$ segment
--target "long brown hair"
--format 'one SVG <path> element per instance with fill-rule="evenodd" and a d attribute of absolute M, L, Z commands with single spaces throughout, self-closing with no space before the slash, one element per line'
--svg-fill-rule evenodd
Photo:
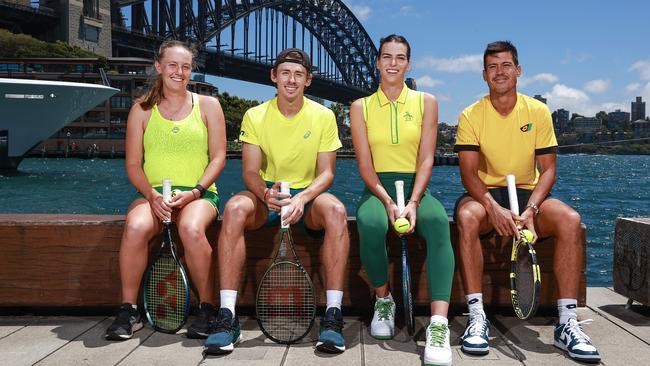
<path fill-rule="evenodd" d="M 144 95 L 136 100 L 140 105 L 143 110 L 149 110 L 163 99 L 163 86 L 161 74 L 157 73 L 149 81 L 149 86 Z M 194 61 L 196 53 L 191 47 L 182 41 L 173 40 L 169 40 L 163 42 L 159 48 L 158 52 L 155 56 L 155 61 L 160 62 L 164 56 L 164 52 L 168 49 L 174 47 L 181 47 L 192 53 L 192 68 L 194 71 Z"/>

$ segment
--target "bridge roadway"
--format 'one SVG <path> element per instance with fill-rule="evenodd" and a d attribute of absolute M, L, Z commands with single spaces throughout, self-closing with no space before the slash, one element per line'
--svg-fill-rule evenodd
<path fill-rule="evenodd" d="M 314 341 L 317 337 L 317 326 L 304 342 L 289 346 L 275 344 L 264 337 L 254 319 L 248 316 L 242 317 L 243 340 L 231 354 L 223 356 L 207 356 L 202 353 L 202 340 L 187 339 L 184 328 L 176 336 L 156 332 L 149 326 L 136 333 L 133 339 L 118 343 L 105 341 L 102 334 L 114 318 L 105 316 L 42 316 L 28 315 L 18 316 L 0 315 L 0 353 L 3 365 L 175 365 L 217 365 L 221 366 L 238 365 L 280 366 L 299 365 L 358 365 L 362 366 L 393 365 L 421 365 L 425 337 L 423 328 L 429 319 L 418 316 L 415 339 L 410 339 L 399 327 L 395 339 L 390 341 L 377 341 L 369 336 L 369 315 L 345 317 L 346 352 L 336 356 L 320 354 L 314 351 Z M 453 361 L 453 365 L 579 365 L 553 346 L 553 325 L 555 318 L 551 316 L 537 316 L 527 321 L 521 321 L 508 313 L 489 316 L 492 323 L 490 331 L 491 353 L 484 357 L 474 357 L 462 354 L 458 340 L 466 323 L 466 316 L 456 315 L 450 318 Z M 577 309 L 580 319 L 593 318 L 594 322 L 584 328 L 601 353 L 604 365 L 644 365 L 650 357 L 650 312 L 648 308 L 635 303 L 630 310 L 624 308 L 626 299 L 608 288 L 587 288 L 587 306 Z"/>

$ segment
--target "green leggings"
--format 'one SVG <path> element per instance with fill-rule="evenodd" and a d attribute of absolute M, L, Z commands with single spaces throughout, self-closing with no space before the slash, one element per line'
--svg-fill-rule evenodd
<path fill-rule="evenodd" d="M 416 231 L 419 236 L 425 239 L 427 248 L 426 268 L 430 302 L 440 300 L 449 302 L 450 298 L 454 265 L 454 255 L 451 245 L 448 218 L 445 210 L 441 203 L 430 194 L 427 190 L 420 201 L 420 205 L 417 210 Z M 382 202 L 366 188 L 357 207 L 356 217 L 359 234 L 361 259 L 366 272 L 373 287 L 380 287 L 388 282 L 388 260 L 386 246 L 386 235 L 389 228 L 387 212 Z M 391 197 L 395 200 L 395 180 L 404 180 L 405 197 L 408 199 L 412 191 L 415 175 L 410 173 L 379 173 L 378 175 L 383 186 Z M 418 253 L 411 253 L 411 257 L 415 257 Z"/>

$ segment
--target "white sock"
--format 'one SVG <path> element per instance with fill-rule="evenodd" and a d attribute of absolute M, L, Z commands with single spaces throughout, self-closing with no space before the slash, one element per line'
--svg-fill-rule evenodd
<path fill-rule="evenodd" d="M 337 307 L 335 308 L 341 309 L 343 295 L 343 291 L 335 290 L 327 290 L 326 292 L 326 296 L 327 302 L 326 309 L 328 309 L 332 307 Z"/>
<path fill-rule="evenodd" d="M 234 317 L 235 314 L 235 306 L 238 292 L 234 290 L 220 290 L 220 307 L 229 309 L 232 313 Z"/>
<path fill-rule="evenodd" d="M 448 320 L 446 317 L 439 315 L 433 315 L 432 317 L 431 315 L 430 322 L 433 323 L 441 323 L 445 325 L 448 325 Z"/>
<path fill-rule="evenodd" d="M 131 307 L 135 310 L 139 309 L 138 308 L 137 304 L 131 304 Z"/>
<path fill-rule="evenodd" d="M 483 298 L 482 293 L 475 293 L 471 294 L 467 294 L 465 297 L 468 304 L 469 311 L 470 315 L 470 319 L 476 316 L 482 315 L 485 320 L 486 317 L 483 306 Z"/>
<path fill-rule="evenodd" d="M 380 297 L 376 296 L 376 299 L 380 301 L 390 301 L 394 302 L 393 298 L 391 293 L 389 292 L 387 296 L 383 297 Z"/>
<path fill-rule="evenodd" d="M 576 312 L 577 304 L 577 299 L 557 299 L 557 305 L 559 316 L 559 324 L 567 324 L 568 320 L 572 318 L 577 320 L 577 310 Z"/>

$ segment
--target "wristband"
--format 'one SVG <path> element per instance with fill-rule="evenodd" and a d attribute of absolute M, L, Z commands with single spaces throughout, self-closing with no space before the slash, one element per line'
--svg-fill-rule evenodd
<path fill-rule="evenodd" d="M 203 197 L 203 196 L 206 192 L 207 191 L 202 185 L 198 184 L 193 188 L 196 189 L 199 191 L 199 197 Z"/>
<path fill-rule="evenodd" d="M 265 191 L 264 192 L 262 201 L 265 202 L 266 202 L 267 198 L 267 196 L 271 190 L 270 188 L 265 188 Z"/>

